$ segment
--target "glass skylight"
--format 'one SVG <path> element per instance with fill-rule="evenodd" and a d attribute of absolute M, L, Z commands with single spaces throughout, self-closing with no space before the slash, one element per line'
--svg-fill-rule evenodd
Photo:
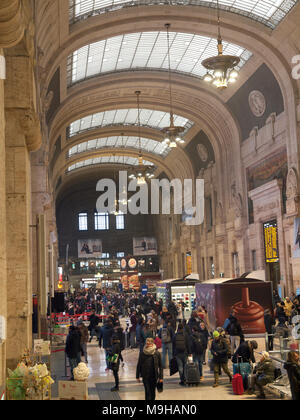
<path fill-rule="evenodd" d="M 137 126 L 138 124 L 138 109 L 121 109 L 117 110 L 107 111 L 87 116 L 74 122 L 68 127 L 67 134 L 69 138 L 87 131 L 107 126 L 119 125 L 128 126 L 132 125 Z M 148 109 L 140 109 L 140 116 L 141 126 L 150 127 L 159 130 L 170 125 L 170 114 L 165 112 Z M 194 123 L 183 117 L 175 115 L 175 125 L 185 127 L 187 131 Z"/>
<path fill-rule="evenodd" d="M 133 157 L 127 156 L 101 156 L 103 157 L 99 157 L 86 160 L 78 162 L 68 168 L 67 172 L 70 172 L 75 170 L 81 168 L 94 165 L 107 164 L 118 164 L 123 165 L 123 164 L 132 166 L 136 166 L 139 164 L 138 159 Z M 154 166 L 155 165 L 151 162 L 144 160 L 143 161 L 144 165 L 150 166 Z"/>
<path fill-rule="evenodd" d="M 76 51 L 68 57 L 68 86 L 98 75 L 112 72 L 139 69 L 168 70 L 168 53 L 167 34 L 163 30 L 162 32 L 149 32 L 125 34 L 90 44 L 83 47 Z M 217 39 L 209 37 L 201 36 L 190 33 L 184 33 L 170 32 L 170 49 L 171 67 L 172 71 L 186 74 L 198 77 L 203 77 L 207 71 L 201 64 L 203 60 L 209 57 L 217 55 Z M 252 53 L 240 46 L 224 41 L 224 54 L 239 56 L 241 60 L 237 68 L 241 68 L 249 59 L 252 55 Z"/>
<path fill-rule="evenodd" d="M 69 12 L 70 18 L 70 24 L 75 23 L 76 21 L 85 19 L 91 16 L 118 10 L 126 7 L 143 6 L 167 5 L 196 6 L 202 6 L 216 8 L 217 4 L 216 0 L 128 0 L 70 0 Z M 262 23 L 274 29 L 299 0 L 219 0 L 220 8 L 233 13 L 240 14 Z"/>
<path fill-rule="evenodd" d="M 114 148 L 139 149 L 139 138 L 132 136 L 115 136 L 113 137 L 109 137 L 91 140 L 80 144 L 73 147 L 69 149 L 68 156 L 70 158 L 75 155 L 89 151 L 107 148 Z M 155 154 L 163 157 L 167 156 L 170 150 L 166 144 L 161 143 L 161 142 L 146 138 L 141 138 L 141 149 L 146 152 Z"/>

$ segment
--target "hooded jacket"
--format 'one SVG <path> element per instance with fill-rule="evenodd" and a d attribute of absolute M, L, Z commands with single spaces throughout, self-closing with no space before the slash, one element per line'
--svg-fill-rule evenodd
<path fill-rule="evenodd" d="M 81 349 L 81 345 L 80 343 L 81 339 L 81 335 L 78 329 L 71 329 L 67 337 L 65 351 L 68 357 L 72 359 L 73 359 L 77 358 L 80 353 Z"/>

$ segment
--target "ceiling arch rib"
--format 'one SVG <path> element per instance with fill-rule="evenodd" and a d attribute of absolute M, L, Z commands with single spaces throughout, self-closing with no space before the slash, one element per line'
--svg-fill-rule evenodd
<path fill-rule="evenodd" d="M 155 32 L 140 32 L 121 35 L 96 42 L 85 46 L 75 51 L 68 57 L 67 74 L 67 82 L 69 87 L 84 80 L 103 74 L 129 70 L 148 69 L 168 71 L 168 55 L 167 32 Z M 170 48 L 171 70 L 177 72 L 201 78 L 205 75 L 207 71 L 202 65 L 202 61 L 209 57 L 217 54 L 217 39 L 210 37 L 202 36 L 191 33 L 170 32 Z M 224 41 L 224 54 L 240 56 L 240 64 L 236 67 L 239 69 L 251 58 L 252 53 L 243 47 L 235 44 Z"/>
<path fill-rule="evenodd" d="M 84 132 L 102 127 L 119 125 L 127 126 L 131 125 L 138 126 L 138 109 L 131 108 L 129 109 L 121 109 L 106 111 L 86 116 L 71 123 L 67 130 L 67 137 L 71 138 L 76 135 L 82 134 Z M 142 108 L 140 111 L 140 120 L 141 126 L 152 128 L 159 130 L 170 125 L 170 118 L 169 113 L 166 112 Z M 181 116 L 175 115 L 174 120 L 175 125 L 184 127 L 186 132 L 193 126 L 193 122 Z"/>
<path fill-rule="evenodd" d="M 138 166 L 139 162 L 138 158 L 122 155 L 114 156 L 102 156 L 88 159 L 80 161 L 68 167 L 67 171 L 68 173 L 81 168 L 96 165 L 110 164 L 109 165 L 115 164 L 129 166 Z M 143 160 L 144 165 L 149 166 L 155 166 L 151 161 Z"/>
<path fill-rule="evenodd" d="M 90 151 L 109 148 L 115 148 L 134 149 L 139 149 L 139 137 L 133 136 L 109 136 L 111 137 L 100 138 L 87 141 L 74 146 L 68 150 L 68 159 L 74 156 L 85 152 Z M 158 141 L 151 139 L 141 137 L 141 150 L 150 153 L 155 154 L 162 157 L 166 157 L 169 153 L 170 149 L 164 144 Z"/>
<path fill-rule="evenodd" d="M 71 25 L 79 21 L 84 20 L 93 16 L 118 10 L 126 7 L 143 6 L 172 5 L 170 6 L 200 6 L 216 8 L 217 4 L 216 0 L 171 0 L 137 0 L 69 0 L 69 20 Z M 299 0 L 219 0 L 220 9 L 245 16 L 251 19 L 259 22 L 273 29 L 278 25 L 296 4 Z"/>

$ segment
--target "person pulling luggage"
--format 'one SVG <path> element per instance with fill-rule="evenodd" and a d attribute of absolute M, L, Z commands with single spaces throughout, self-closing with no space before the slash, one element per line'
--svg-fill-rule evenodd
<path fill-rule="evenodd" d="M 219 372 L 220 366 L 223 370 L 229 378 L 231 384 L 232 381 L 232 376 L 229 370 L 228 365 L 228 352 L 229 350 L 224 340 L 222 340 L 220 335 L 218 331 L 214 331 L 213 336 L 213 340 L 211 346 L 211 353 L 213 357 L 214 377 L 214 383 L 213 387 L 219 387 Z"/>

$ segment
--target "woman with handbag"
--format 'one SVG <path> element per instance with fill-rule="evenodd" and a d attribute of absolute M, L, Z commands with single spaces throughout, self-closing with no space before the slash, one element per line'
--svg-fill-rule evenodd
<path fill-rule="evenodd" d="M 156 347 L 152 338 L 147 338 L 145 348 L 144 346 L 143 352 L 140 353 L 136 372 L 136 378 L 139 383 L 142 376 L 145 390 L 145 400 L 154 401 L 156 397 L 156 389 L 161 393 L 163 389 L 163 370 L 162 365 L 161 356 Z"/>

